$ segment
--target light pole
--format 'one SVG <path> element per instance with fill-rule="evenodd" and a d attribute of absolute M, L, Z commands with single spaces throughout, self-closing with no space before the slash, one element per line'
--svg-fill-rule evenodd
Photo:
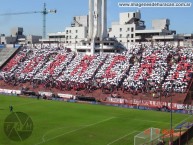
<path fill-rule="evenodd" d="M 170 145 L 173 145 L 173 111 L 172 113 L 173 109 L 172 107 L 173 97 L 173 79 L 171 85 L 172 85 L 171 88 L 170 97 L 171 95 L 170 102 L 170 106 L 171 104 L 170 111 Z"/>
<path fill-rule="evenodd" d="M 159 89 L 159 93 L 160 105 L 161 107 L 161 99 L 163 92 L 162 94 L 162 89 L 161 78 L 160 80 Z"/>
<path fill-rule="evenodd" d="M 172 116 L 173 118 L 172 113 L 172 94 L 171 96 L 171 101 L 170 99 L 171 103 L 171 106 L 170 111 L 171 109 L 170 114 L 170 141 L 171 145 L 173 144 L 173 131 L 172 118 L 173 120 Z"/>

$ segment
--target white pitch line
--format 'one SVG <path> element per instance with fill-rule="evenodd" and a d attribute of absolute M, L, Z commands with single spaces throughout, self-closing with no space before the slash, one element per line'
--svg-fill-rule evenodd
<path fill-rule="evenodd" d="M 108 145 L 110 145 L 126 137 L 127 136 L 128 136 L 137 132 L 140 132 L 138 131 L 134 131 L 121 137 L 107 144 Z"/>
<path fill-rule="evenodd" d="M 55 131 L 60 130 L 66 129 L 71 127 L 61 127 L 59 128 L 58 128 L 50 130 L 43 135 L 42 140 L 44 143 L 46 139 L 45 138 L 47 135 L 48 134 Z M 84 126 L 84 127 L 88 125 L 80 125 L 79 127 L 83 127 Z"/>
<path fill-rule="evenodd" d="M 116 117 L 113 117 L 106 119 L 99 122 L 87 125 L 86 125 L 83 127 L 73 130 L 69 131 L 64 133 L 51 138 L 47 140 L 44 140 L 34 145 L 39 145 L 49 141 L 57 138 L 67 134 L 75 132 L 82 129 L 88 128 L 88 127 L 96 125 L 110 120 L 115 118 Z"/>
<path fill-rule="evenodd" d="M 137 119 L 133 119 L 135 120 L 148 122 L 160 123 L 165 124 L 171 124 L 167 122 L 163 122 L 150 120 Z"/>
<path fill-rule="evenodd" d="M 180 124 L 192 117 L 193 117 L 191 114 L 190 116 L 189 116 L 180 122 L 175 124 L 175 127 Z"/>
<path fill-rule="evenodd" d="M 61 127 L 59 128 L 58 128 L 50 130 L 44 134 L 42 138 L 42 139 L 44 143 L 46 135 L 57 130 L 61 130 L 65 128 L 65 129 L 70 127 Z"/>

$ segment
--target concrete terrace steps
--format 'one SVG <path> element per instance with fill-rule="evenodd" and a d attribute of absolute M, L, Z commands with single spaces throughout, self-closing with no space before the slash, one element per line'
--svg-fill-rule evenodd
<path fill-rule="evenodd" d="M 5 49 L 1 49 L 0 54 L 0 67 L 14 52 L 18 49 L 16 48 L 3 48 Z"/>

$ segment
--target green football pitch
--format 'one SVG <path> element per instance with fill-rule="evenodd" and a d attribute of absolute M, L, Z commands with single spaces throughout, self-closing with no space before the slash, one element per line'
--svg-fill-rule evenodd
<path fill-rule="evenodd" d="M 86 104 L 71 103 L 56 101 L 44 100 L 40 100 L 29 98 L 14 97 L 8 96 L 0 95 L 0 145 L 134 145 L 134 136 L 143 131 L 151 127 L 163 129 L 170 129 L 170 113 L 153 111 L 146 111 L 107 106 Z M 10 113 L 9 107 L 11 103 L 13 107 L 13 112 L 21 112 L 25 113 L 30 116 L 33 121 L 33 131 L 30 137 L 24 141 L 16 142 L 9 139 L 6 135 L 4 131 L 4 123 L 5 119 Z M 190 117 L 187 115 L 173 113 L 173 126 L 176 126 Z"/>

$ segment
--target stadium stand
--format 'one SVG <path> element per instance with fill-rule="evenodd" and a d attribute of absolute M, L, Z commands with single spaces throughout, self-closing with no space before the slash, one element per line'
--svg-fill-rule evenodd
<path fill-rule="evenodd" d="M 178 94 L 186 94 L 191 83 L 193 75 L 193 48 L 174 48 L 170 45 L 157 44 L 154 48 L 145 43 L 141 45 L 132 45 L 129 50 L 120 54 L 109 54 L 105 53 L 100 55 L 96 54 L 92 56 L 83 54 L 76 54 L 73 52 L 68 52 L 64 49 L 56 47 L 51 47 L 47 46 L 43 48 L 39 47 L 32 48 L 28 47 L 24 47 L 14 56 L 10 60 L 0 71 L 1 82 L 3 82 L 13 86 L 20 86 L 27 83 L 29 87 L 32 86 L 31 89 L 37 89 L 39 88 L 50 89 L 61 92 L 65 90 L 69 94 L 79 91 L 83 94 L 86 92 L 95 92 L 93 96 L 103 96 L 107 89 L 109 94 L 118 93 L 123 97 L 128 97 L 128 93 L 132 95 L 143 94 L 151 95 L 151 93 L 156 94 L 161 97 L 165 97 L 169 96 L 171 92 Z M 178 98 L 183 95 L 177 95 Z"/>

